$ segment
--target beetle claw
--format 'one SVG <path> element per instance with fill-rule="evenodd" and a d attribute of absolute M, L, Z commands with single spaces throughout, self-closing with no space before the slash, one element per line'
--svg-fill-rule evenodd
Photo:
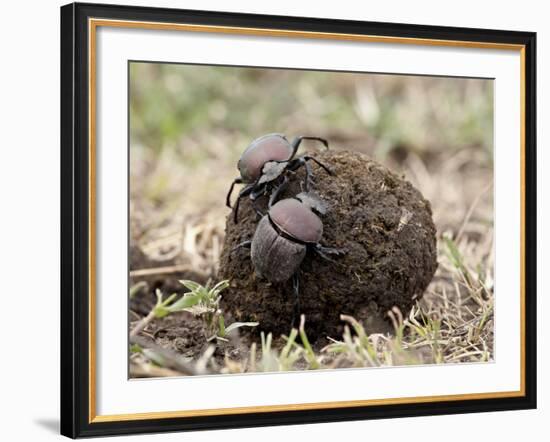
<path fill-rule="evenodd" d="M 335 263 L 335 262 L 329 255 L 341 256 L 348 252 L 347 251 L 347 250 L 343 248 L 340 249 L 336 248 L 322 246 L 321 244 L 317 244 L 314 249 L 315 252 L 322 258 L 327 261 Z"/>

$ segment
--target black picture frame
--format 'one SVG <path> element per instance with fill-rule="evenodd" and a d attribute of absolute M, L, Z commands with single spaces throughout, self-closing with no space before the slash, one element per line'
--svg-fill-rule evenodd
<path fill-rule="evenodd" d="M 447 414 L 536 408 L 536 125 L 536 33 L 524 32 L 323 19 L 142 7 L 74 3 L 61 7 L 61 433 L 70 438 L 138 433 L 230 428 Z M 524 289 L 525 293 L 524 374 L 524 395 L 520 396 L 417 403 L 407 403 L 358 407 L 266 412 L 209 416 L 93 422 L 90 418 L 89 372 L 90 354 L 89 265 L 90 247 L 88 231 L 90 223 L 89 153 L 87 149 L 89 137 L 89 89 L 88 78 L 89 34 L 88 19 L 93 18 L 169 23 L 178 23 L 263 29 L 274 29 L 323 33 L 337 33 L 470 42 L 521 45 L 524 49 L 524 161 Z"/>

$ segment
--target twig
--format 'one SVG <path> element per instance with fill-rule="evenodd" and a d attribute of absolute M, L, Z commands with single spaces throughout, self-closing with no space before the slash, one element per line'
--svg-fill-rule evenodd
<path fill-rule="evenodd" d="M 210 374 L 209 370 L 205 367 L 197 368 L 194 363 L 190 363 L 180 355 L 173 351 L 165 348 L 140 336 L 130 336 L 130 343 L 135 344 L 142 348 L 146 348 L 154 352 L 163 358 L 165 367 L 175 370 L 185 375 L 201 375 Z"/>
<path fill-rule="evenodd" d="M 155 309 L 152 309 L 147 316 L 140 320 L 136 326 L 134 327 L 130 333 L 130 338 L 137 336 L 139 332 L 143 330 L 155 317 Z"/>
<path fill-rule="evenodd" d="M 152 364 L 141 364 L 131 363 L 130 368 L 131 378 L 139 378 L 162 377 L 173 377 L 180 376 L 183 374 L 181 372 L 167 368 L 159 367 Z"/>
<path fill-rule="evenodd" d="M 455 243 L 458 243 L 476 207 L 485 193 L 493 186 L 492 182 L 481 190 L 473 202 L 470 206 L 460 228 L 459 229 L 455 238 Z"/>
<path fill-rule="evenodd" d="M 142 269 L 134 270 L 129 272 L 131 277 L 140 277 L 156 275 L 164 274 L 179 273 L 189 271 L 194 273 L 206 279 L 208 275 L 201 271 L 199 271 L 187 265 L 174 265 L 172 266 L 158 267 Z"/>
<path fill-rule="evenodd" d="M 130 299 L 131 299 L 142 290 L 147 289 L 148 285 L 145 281 L 141 281 L 132 286 L 129 291 L 129 295 Z"/>

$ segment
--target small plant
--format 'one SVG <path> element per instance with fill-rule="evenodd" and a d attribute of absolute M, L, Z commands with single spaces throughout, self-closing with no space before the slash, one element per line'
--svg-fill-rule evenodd
<path fill-rule="evenodd" d="M 180 282 L 191 291 L 183 295 L 181 300 L 184 305 L 183 310 L 191 313 L 204 319 L 209 334 L 208 341 L 215 339 L 223 341 L 227 341 L 227 335 L 231 332 L 242 327 L 254 327 L 258 325 L 258 322 L 236 322 L 226 326 L 222 311 L 219 307 L 221 299 L 220 293 L 229 286 L 229 280 L 224 280 L 220 281 L 213 287 L 209 289 L 209 285 L 203 286 L 193 281 L 187 280 L 181 280 Z M 193 305 L 187 305 L 190 301 Z"/>
<path fill-rule="evenodd" d="M 407 326 L 421 339 L 424 341 L 424 345 L 430 348 L 430 353 L 433 358 L 433 362 L 439 364 L 445 362 L 443 358 L 443 353 L 441 331 L 441 322 L 436 313 L 428 314 L 424 313 L 421 309 L 417 309 L 416 314 L 411 314 L 407 322 Z M 414 309 L 410 312 L 413 313 Z"/>
<path fill-rule="evenodd" d="M 159 354 L 152 350 L 147 348 L 143 348 L 137 344 L 132 344 L 130 347 L 130 352 L 133 354 L 142 354 L 146 358 L 153 364 L 157 366 L 162 367 L 166 366 L 166 360 Z"/>
<path fill-rule="evenodd" d="M 382 365 L 377 351 L 376 341 L 369 337 L 360 323 L 353 317 L 341 314 L 340 318 L 347 323 L 345 326 L 342 341 L 337 341 L 331 338 L 332 343 L 323 348 L 322 351 L 326 353 L 333 353 L 340 355 L 340 359 L 346 359 L 352 363 L 352 366 L 378 366 Z M 355 337 L 351 334 L 350 324 L 355 333 Z"/>
<path fill-rule="evenodd" d="M 310 343 L 305 330 L 305 317 L 302 313 L 301 318 L 299 331 L 301 340 L 303 345 L 304 356 L 309 365 L 309 369 L 319 369 L 321 366 L 320 362 L 317 357 Z"/>
<path fill-rule="evenodd" d="M 470 287 L 472 287 L 472 277 L 469 271 L 464 263 L 463 257 L 458 248 L 455 242 L 449 236 L 444 236 L 443 239 L 445 243 L 446 247 L 446 253 L 448 258 L 454 267 L 456 268 L 463 278 L 466 284 Z"/>
<path fill-rule="evenodd" d="M 136 295 L 142 291 L 147 289 L 148 285 L 145 281 L 140 281 L 132 286 L 129 291 L 129 296 L 131 300 L 135 295 Z"/>
<path fill-rule="evenodd" d="M 142 330 L 155 318 L 162 318 L 172 313 L 186 311 L 203 319 L 207 329 L 208 336 L 207 341 L 215 339 L 227 341 L 227 335 L 231 332 L 241 327 L 253 327 L 259 324 L 256 322 L 236 322 L 226 326 L 222 311 L 219 307 L 221 299 L 220 293 L 229 286 L 229 280 L 223 280 L 219 282 L 210 289 L 208 282 L 205 286 L 193 281 L 187 280 L 179 280 L 180 283 L 190 290 L 176 301 L 177 294 L 172 294 L 164 300 L 162 292 L 158 289 L 156 290 L 157 302 L 148 315 L 141 320 L 130 333 L 131 337 L 135 336 Z"/>
<path fill-rule="evenodd" d="M 267 334 L 261 331 L 261 353 L 260 360 L 256 362 L 256 343 L 253 343 L 250 350 L 248 372 L 266 372 L 289 371 L 298 369 L 297 364 L 300 361 L 304 361 L 306 369 L 317 369 L 321 368 L 321 361 L 315 354 L 310 344 L 305 331 L 305 316 L 301 315 L 300 329 L 293 328 L 288 336 L 283 335 L 282 339 L 286 341 L 284 346 L 278 351 L 272 347 L 273 339 L 271 333 Z M 299 335 L 302 342 L 302 345 L 295 341 Z"/>
<path fill-rule="evenodd" d="M 362 324 L 351 316 L 341 315 L 341 319 L 347 323 L 341 342 L 331 339 L 332 343 L 322 349 L 323 353 L 332 353 L 337 355 L 336 359 L 332 365 L 337 366 L 370 367 L 402 365 L 412 365 L 421 363 L 419 355 L 404 342 L 404 332 L 406 327 L 410 325 L 408 321 L 404 321 L 400 310 L 395 308 L 388 313 L 394 327 L 395 335 L 390 337 L 379 334 L 367 334 Z"/>
<path fill-rule="evenodd" d="M 253 344 L 250 353 L 250 365 L 248 371 L 253 372 L 259 371 L 264 372 L 290 371 L 295 369 L 295 365 L 302 357 L 304 352 L 302 347 L 295 342 L 298 332 L 296 329 L 292 329 L 289 337 L 283 337 L 287 341 L 284 347 L 279 352 L 272 347 L 272 333 L 266 335 L 261 331 L 261 354 L 260 361 L 256 365 L 256 343 Z"/>

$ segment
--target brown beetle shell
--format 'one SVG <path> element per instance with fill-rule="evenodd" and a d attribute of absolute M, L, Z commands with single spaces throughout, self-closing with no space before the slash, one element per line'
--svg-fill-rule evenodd
<path fill-rule="evenodd" d="M 317 243 L 321 239 L 323 232 L 323 224 L 319 217 L 309 209 L 306 205 L 295 199 L 283 199 L 272 206 L 269 212 L 269 216 L 274 224 L 285 233 L 299 241 L 310 243 Z"/>
<path fill-rule="evenodd" d="M 270 134 L 260 137 L 252 142 L 243 153 L 237 165 L 243 180 L 248 183 L 255 181 L 260 175 L 265 164 L 270 161 L 283 161 L 288 160 L 292 152 L 292 148 L 289 142 L 282 135 L 276 134 Z"/>
<path fill-rule="evenodd" d="M 292 277 L 298 269 L 306 254 L 306 246 L 292 241 L 281 236 L 277 232 L 272 226 L 268 216 L 264 216 L 259 223 L 256 229 L 252 240 L 251 251 L 251 259 L 257 275 L 264 278 L 273 283 L 282 282 L 286 281 Z"/>

